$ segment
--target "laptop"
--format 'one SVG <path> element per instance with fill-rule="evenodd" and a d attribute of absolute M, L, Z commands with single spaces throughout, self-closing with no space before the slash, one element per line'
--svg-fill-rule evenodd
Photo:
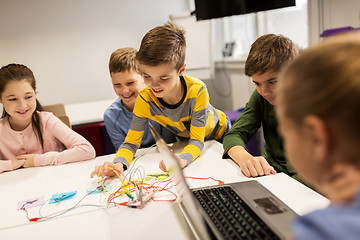
<path fill-rule="evenodd" d="M 256 180 L 255 180 L 190 189 L 187 184 L 180 166 L 175 155 L 153 126 L 150 123 L 150 129 L 156 142 L 158 148 L 163 157 L 164 162 L 179 196 L 178 205 L 192 235 L 196 239 L 284 239 L 292 237 L 292 222 L 298 215 Z"/>

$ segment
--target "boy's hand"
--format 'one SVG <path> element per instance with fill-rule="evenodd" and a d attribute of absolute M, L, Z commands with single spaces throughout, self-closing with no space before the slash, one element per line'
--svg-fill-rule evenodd
<path fill-rule="evenodd" d="M 25 162 L 25 160 L 21 160 L 15 159 L 13 160 L 11 160 L 13 168 L 13 170 L 15 170 L 21 167 Z"/>
<path fill-rule="evenodd" d="M 17 156 L 17 158 L 15 159 L 20 160 L 25 160 L 23 165 L 22 166 L 26 168 L 33 167 L 34 167 L 34 156 L 36 155 L 32 154 L 25 154 L 27 155 L 23 155 Z"/>
<path fill-rule="evenodd" d="M 110 176 L 114 176 L 117 174 L 112 170 L 113 169 L 118 171 L 119 172 L 123 172 L 123 165 L 122 163 L 118 163 L 106 162 L 102 165 L 96 166 L 94 171 L 93 171 L 90 176 L 91 178 L 96 174 L 97 176 L 100 171 L 100 177 Z M 113 168 L 111 169 L 108 168 Z"/>
<path fill-rule="evenodd" d="M 271 166 L 269 164 L 265 158 L 261 156 L 257 156 L 255 157 L 245 150 L 245 148 L 239 145 L 235 146 L 234 146 L 228 150 L 228 154 L 231 158 L 234 161 L 239 165 L 241 169 L 243 174 L 247 177 L 256 177 L 265 175 L 276 174 L 276 173 L 275 169 Z"/>
<path fill-rule="evenodd" d="M 179 156 L 179 162 L 182 169 L 185 168 L 185 167 L 187 164 L 188 163 L 186 159 L 181 159 Z"/>
<path fill-rule="evenodd" d="M 186 159 L 182 159 L 177 155 L 176 154 L 177 158 L 177 161 L 178 159 L 181 169 L 182 169 L 187 165 L 187 161 Z M 165 164 L 163 160 L 162 159 L 159 163 L 159 167 L 162 171 L 167 172 L 167 169 Z"/>
<path fill-rule="evenodd" d="M 266 159 L 262 156 L 258 156 L 254 157 L 252 156 L 251 158 L 247 159 L 246 160 L 239 163 L 239 165 L 243 173 L 246 177 L 256 177 L 265 175 L 276 174 L 276 173 L 275 169 L 271 166 L 269 164 Z"/>
<path fill-rule="evenodd" d="M 163 160 L 162 159 L 159 163 L 159 167 L 162 171 L 167 172 L 166 166 Z"/>

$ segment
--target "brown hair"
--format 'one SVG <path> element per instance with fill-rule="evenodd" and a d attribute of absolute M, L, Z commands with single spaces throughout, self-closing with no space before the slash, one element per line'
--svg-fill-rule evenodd
<path fill-rule="evenodd" d="M 255 74 L 259 74 L 261 75 L 269 71 L 279 72 L 282 67 L 290 60 L 294 58 L 298 53 L 298 49 L 294 43 L 288 38 L 282 35 L 267 34 L 258 38 L 251 46 L 245 65 L 245 74 L 250 77 Z"/>
<path fill-rule="evenodd" d="M 161 26 L 156 27 L 147 32 L 143 38 L 141 42 L 140 48 L 135 58 L 140 62 L 138 63 L 151 66 L 155 66 L 164 63 L 172 63 L 175 69 L 179 70 L 185 62 L 186 44 L 185 35 L 185 31 L 174 23 L 169 22 Z"/>
<path fill-rule="evenodd" d="M 109 71 L 110 73 L 114 73 L 128 71 L 133 71 L 139 72 L 138 64 L 136 60 L 135 61 L 137 50 L 133 49 L 135 48 L 127 47 L 129 48 L 122 48 L 118 49 L 111 54 L 109 62 Z"/>
<path fill-rule="evenodd" d="M 280 75 L 277 101 L 282 109 L 283 114 L 295 124 L 300 126 L 307 115 L 315 115 L 322 119 L 330 126 L 335 126 L 335 130 L 341 127 L 341 132 L 357 146 L 360 146 L 360 125 L 359 123 L 360 115 L 360 37 L 344 37 L 329 39 L 321 45 L 316 46 L 305 51 L 290 64 L 284 70 Z"/>
<path fill-rule="evenodd" d="M 0 96 L 1 96 L 7 84 L 12 81 L 20 81 L 24 80 L 28 81 L 36 93 L 36 81 L 32 71 L 27 67 L 23 65 L 19 64 L 9 64 L 4 66 L 0 69 Z M 36 108 L 32 116 L 32 123 L 34 127 L 34 131 L 38 138 L 43 148 L 43 139 L 42 135 L 41 124 L 39 116 L 36 111 L 41 111 L 43 110 L 42 106 L 36 98 Z M 9 115 L 3 108 L 2 118 Z"/>

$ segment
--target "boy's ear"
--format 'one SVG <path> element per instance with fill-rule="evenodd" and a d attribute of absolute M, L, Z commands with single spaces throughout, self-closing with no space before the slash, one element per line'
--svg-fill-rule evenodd
<path fill-rule="evenodd" d="M 180 69 L 179 72 L 179 76 L 182 76 L 185 70 L 186 66 L 185 62 Z"/>
<path fill-rule="evenodd" d="M 307 116 L 304 120 L 304 128 L 307 138 L 306 138 L 310 145 L 312 149 L 312 154 L 314 154 L 314 159 L 318 160 L 319 161 L 326 161 L 331 154 L 330 155 L 331 145 L 331 135 L 327 126 L 323 120 L 316 116 L 312 115 L 311 116 Z"/>

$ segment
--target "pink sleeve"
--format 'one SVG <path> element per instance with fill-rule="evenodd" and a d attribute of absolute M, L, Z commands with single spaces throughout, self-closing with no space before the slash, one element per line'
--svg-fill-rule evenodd
<path fill-rule="evenodd" d="M 43 130 L 44 144 L 49 144 L 51 149 L 44 149 L 46 152 L 43 154 L 36 154 L 34 160 L 34 165 L 36 166 L 57 165 L 66 163 L 87 160 L 95 158 L 95 150 L 91 144 L 83 137 L 71 129 L 57 118 L 58 117 L 52 116 L 46 120 Z M 56 139 L 62 143 L 66 148 L 64 151 L 58 152 L 56 149 Z M 46 141 L 50 141 L 46 143 Z"/>
<path fill-rule="evenodd" d="M 13 170 L 13 166 L 11 160 L 0 160 L 0 173 L 5 171 L 9 171 Z"/>

